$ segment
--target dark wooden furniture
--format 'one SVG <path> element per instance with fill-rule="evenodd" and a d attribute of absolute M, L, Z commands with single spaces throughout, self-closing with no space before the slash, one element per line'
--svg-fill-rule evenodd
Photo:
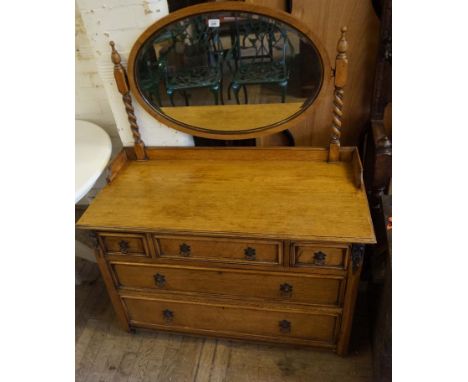
<path fill-rule="evenodd" d="M 374 380 L 379 381 L 391 381 L 392 367 L 392 334 L 391 327 L 392 297 L 391 231 L 387 230 L 388 217 L 391 216 L 391 196 L 387 195 L 391 184 L 392 166 L 391 120 L 392 78 L 391 53 L 392 21 L 392 0 L 373 0 L 376 13 L 381 20 L 380 38 L 371 109 L 371 119 L 368 125 L 363 138 L 364 176 L 377 240 L 377 244 L 369 246 L 367 252 L 369 259 L 369 277 L 368 292 L 371 309 L 374 359 Z"/>
<path fill-rule="evenodd" d="M 391 115 L 391 92 L 392 78 L 391 55 L 391 45 L 392 25 L 391 8 L 392 4 L 391 0 L 376 1 L 376 10 L 380 10 L 381 25 L 379 49 L 374 82 L 374 86 L 371 110 L 371 118 L 364 135 L 364 176 L 366 183 L 371 208 L 379 210 L 382 196 L 388 189 L 390 184 L 392 171 Z"/>
<path fill-rule="evenodd" d="M 334 77 L 325 76 L 320 95 L 334 87 L 333 121 L 329 148 L 150 148 L 145 146 L 139 132 L 129 94 L 131 89 L 137 101 L 149 107 L 139 94 L 131 70 L 128 84 L 126 74 L 114 45 L 112 56 L 118 88 L 122 94 L 135 140 L 134 146 L 125 148 L 110 165 L 107 185 L 98 195 L 78 222 L 78 227 L 89 230 L 95 238 L 97 261 L 121 326 L 126 330 L 144 328 L 237 339 L 322 347 L 343 355 L 347 352 L 365 244 L 375 242 L 362 176 L 362 168 L 357 147 L 340 147 L 342 109 L 347 66 L 346 28 L 342 28 L 334 68 L 324 66 Z M 208 110 L 214 116 L 225 111 L 233 118 L 218 129 L 195 132 L 199 136 L 230 139 L 241 139 L 287 129 L 290 119 L 259 130 L 243 129 L 247 116 L 254 118 L 258 109 L 268 105 L 235 105 L 234 111 L 226 106 L 217 105 Z M 134 50 L 158 27 L 188 14 L 215 10 L 253 12 L 281 19 L 310 36 L 308 29 L 287 13 L 236 2 L 223 2 L 186 8 L 151 26 L 136 43 Z M 170 126 L 194 133 L 194 128 L 172 121 Z M 168 118 L 153 109 L 152 114 L 163 123 Z M 128 63 L 131 69 L 136 55 L 133 50 Z M 322 50 L 324 63 L 328 65 L 328 59 Z"/>

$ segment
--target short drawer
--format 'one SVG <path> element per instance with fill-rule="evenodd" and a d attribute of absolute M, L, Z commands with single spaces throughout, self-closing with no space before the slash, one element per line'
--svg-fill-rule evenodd
<path fill-rule="evenodd" d="M 99 233 L 98 235 L 100 243 L 106 254 L 117 255 L 151 257 L 148 246 L 145 234 Z"/>
<path fill-rule="evenodd" d="M 310 267 L 329 268 L 346 269 L 347 263 L 347 259 L 348 247 L 344 245 L 342 246 L 329 246 L 317 244 L 301 243 L 293 243 L 291 246 L 291 266 L 296 267 Z"/>
<path fill-rule="evenodd" d="M 332 344 L 336 342 L 336 336 L 339 326 L 339 314 L 310 313 L 288 310 L 272 309 L 223 303 L 210 301 L 200 302 L 143 297 L 125 296 L 123 300 L 128 313 L 131 325 L 149 326 L 169 330 L 207 334 L 231 336 L 241 335 L 258 339 L 279 339 L 282 343 L 298 339 Z"/>
<path fill-rule="evenodd" d="M 204 293 L 242 298 L 249 298 L 274 299 L 286 302 L 335 306 L 340 305 L 344 291 L 344 279 L 338 276 L 299 274 L 289 273 L 250 271 L 215 268 L 186 267 L 182 268 L 176 266 L 121 263 L 112 263 L 111 265 L 117 286 L 122 288 L 153 289 L 180 292 Z"/>
<path fill-rule="evenodd" d="M 271 241 L 228 239 L 193 237 L 180 237 L 154 236 L 155 246 L 159 256 L 167 258 L 188 259 L 193 259 L 205 261 L 237 263 L 240 264 L 258 264 L 277 265 L 282 264 L 282 241 Z"/>

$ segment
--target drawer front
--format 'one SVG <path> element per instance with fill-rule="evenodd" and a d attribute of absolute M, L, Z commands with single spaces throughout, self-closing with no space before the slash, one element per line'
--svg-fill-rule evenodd
<path fill-rule="evenodd" d="M 171 266 L 157 266 L 141 264 L 132 264 L 112 263 L 111 267 L 113 271 L 118 286 L 123 287 L 164 290 L 178 292 L 208 293 L 212 294 L 246 298 L 277 299 L 287 302 L 336 306 L 340 305 L 344 291 L 344 279 L 338 276 L 325 276 L 272 272 L 264 272 L 189 267 L 182 268 Z"/>
<path fill-rule="evenodd" d="M 148 246 L 145 234 L 129 234 L 99 233 L 98 235 L 100 243 L 106 254 L 118 255 L 151 257 Z"/>
<path fill-rule="evenodd" d="M 346 269 L 347 265 L 347 260 L 348 246 L 327 246 L 316 244 L 304 244 L 294 243 L 291 247 L 291 265 L 295 267 L 304 267 L 327 268 Z"/>
<path fill-rule="evenodd" d="M 322 342 L 330 344 L 335 343 L 339 322 L 338 315 L 328 314 L 314 314 L 295 311 L 284 311 L 253 307 L 249 307 L 207 302 L 203 303 L 187 301 L 154 298 L 128 297 L 122 297 L 132 325 L 145 324 L 177 331 L 177 329 L 187 332 L 196 332 L 217 334 L 222 335 L 237 334 L 254 336 L 260 339 L 276 338 L 286 342 L 290 339 L 299 339 Z"/>
<path fill-rule="evenodd" d="M 159 256 L 168 258 L 187 259 L 193 259 L 205 261 L 226 262 L 244 264 L 264 264 L 275 265 L 282 264 L 282 241 L 270 241 L 227 239 L 204 238 L 194 237 L 171 237 L 155 236 L 154 239 Z"/>

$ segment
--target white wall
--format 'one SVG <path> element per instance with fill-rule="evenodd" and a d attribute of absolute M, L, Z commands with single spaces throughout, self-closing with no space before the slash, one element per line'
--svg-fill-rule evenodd
<path fill-rule="evenodd" d="M 120 141 L 114 118 L 109 103 L 108 98 L 101 79 L 98 74 L 97 67 L 92 48 L 79 12 L 76 8 L 75 17 L 75 118 L 89 121 L 95 123 L 105 129 L 114 141 Z"/>
<path fill-rule="evenodd" d="M 133 139 L 125 110 L 113 78 L 113 65 L 110 59 L 110 51 L 109 41 L 114 40 L 125 67 L 128 55 L 134 42 L 143 31 L 154 22 L 168 13 L 167 0 L 77 0 L 76 5 L 79 16 L 77 24 L 77 48 L 84 47 L 77 54 L 77 118 L 93 121 L 101 125 L 108 130 L 111 137 L 116 132 L 125 146 L 133 146 Z M 133 102 L 135 113 L 142 137 L 147 146 L 185 146 L 194 145 L 192 136 L 174 130 L 159 123 L 137 104 Z M 111 113 L 115 122 L 116 130 L 112 130 L 110 117 Z M 88 39 L 88 46 L 84 35 L 80 36 L 80 30 Z M 94 58 L 94 66 L 91 64 Z"/>
<path fill-rule="evenodd" d="M 121 96 L 117 89 L 113 75 L 113 65 L 111 61 L 109 41 L 113 40 L 122 57 L 122 61 L 125 67 L 127 58 L 133 44 L 139 35 L 151 24 L 168 13 L 167 0 L 77 0 L 75 4 L 76 11 L 75 18 L 76 23 L 75 76 L 75 118 L 93 122 L 104 128 L 111 137 L 114 156 L 123 146 L 133 146 L 133 139 Z M 159 123 L 134 102 L 134 107 L 142 138 L 147 146 L 193 146 L 193 140 L 192 136 L 174 130 Z M 105 184 L 105 174 L 103 174 L 90 191 L 78 204 L 88 204 Z"/>

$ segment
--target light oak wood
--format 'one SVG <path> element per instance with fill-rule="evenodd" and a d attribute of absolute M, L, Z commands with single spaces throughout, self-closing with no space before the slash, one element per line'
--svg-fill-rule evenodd
<path fill-rule="evenodd" d="M 129 256 L 142 256 L 151 257 L 147 242 L 145 235 L 139 234 L 125 234 L 121 233 L 117 234 L 113 233 L 99 233 L 98 236 L 100 242 L 106 254 Z"/>
<path fill-rule="evenodd" d="M 102 190 L 80 220 L 79 226 L 85 228 L 97 228 L 113 230 L 148 231 L 188 233 L 252 237 L 309 240 L 331 240 L 337 242 L 350 242 L 371 243 L 375 241 L 365 193 L 362 189 L 355 189 L 352 165 L 347 162 L 330 163 L 318 161 L 250 161 L 247 166 L 245 161 L 223 160 L 151 160 L 144 162 L 130 162 L 113 182 Z"/>
<path fill-rule="evenodd" d="M 338 53 L 335 60 L 335 67 L 334 71 L 335 73 L 334 86 L 333 115 L 330 144 L 329 153 L 329 161 L 333 162 L 339 160 L 339 153 L 342 122 L 344 100 L 344 88 L 347 82 L 348 62 L 347 54 L 348 44 L 346 38 L 347 27 L 341 27 L 341 36 L 337 45 L 337 51 Z"/>
<path fill-rule="evenodd" d="M 318 38 L 322 42 L 329 57 L 336 57 L 336 45 L 340 29 L 344 25 L 348 26 L 347 37 L 350 44 L 347 52 L 349 59 L 346 101 L 343 107 L 342 133 L 340 141 L 342 145 L 356 145 L 363 127 L 369 118 L 375 67 L 378 47 L 379 31 L 379 21 L 373 9 L 371 1 L 353 0 L 293 0 L 292 5 L 292 15 L 308 25 Z M 323 99 L 321 106 L 314 110 L 308 110 L 304 121 L 289 127 L 298 145 L 303 146 L 328 146 L 330 135 L 330 124 L 331 120 L 330 107 L 333 101 L 333 93 L 331 89 Z"/>
<path fill-rule="evenodd" d="M 333 346 L 336 340 L 336 330 L 339 318 L 337 315 L 310 311 L 287 310 L 283 311 L 268 307 L 259 308 L 242 305 L 242 307 L 225 303 L 218 300 L 206 300 L 202 303 L 181 299 L 168 299 L 160 297 L 154 297 L 132 296 L 127 294 L 122 297 L 132 324 L 136 326 L 143 326 L 156 327 L 164 330 L 187 331 L 194 333 L 231 337 L 250 338 L 258 340 L 276 342 Z M 289 321 L 291 325 L 290 332 L 281 332 L 279 323 L 284 320 Z M 163 313 L 166 309 L 173 313 L 173 320 L 165 320 Z"/>
<path fill-rule="evenodd" d="M 114 381 L 121 380 L 132 382 L 176 380 L 181 381 L 212 382 L 264 381 L 273 382 L 296 381 L 323 381 L 340 380 L 354 382 L 372 382 L 372 349 L 370 343 L 366 309 L 362 309 L 356 317 L 351 354 L 347 357 L 338 357 L 330 351 L 316 350 L 307 347 L 287 346 L 217 339 L 205 336 L 192 337 L 160 331 L 138 329 L 136 334 L 129 334 L 119 329 L 102 278 L 98 277 L 95 283 L 78 285 L 75 290 L 75 311 L 78 318 L 75 323 L 76 342 L 75 349 L 75 358 L 76 382 Z M 76 268 L 81 278 L 100 275 L 96 264 L 77 259 Z"/>
<path fill-rule="evenodd" d="M 137 121 L 132 103 L 132 99 L 130 94 L 130 90 L 125 69 L 121 63 L 121 58 L 115 47 L 115 43 L 111 40 L 110 45 L 112 50 L 111 59 L 114 65 L 114 76 L 117 86 L 119 92 L 122 96 L 123 101 L 134 140 L 134 149 L 138 160 L 146 160 L 145 146 L 141 138 Z"/>
<path fill-rule="evenodd" d="M 346 269 L 348 262 L 347 256 L 348 254 L 348 246 L 328 246 L 323 244 L 309 243 L 293 243 L 291 247 L 291 253 L 290 257 L 291 261 L 291 266 L 298 267 L 324 268 L 326 269 L 331 268 Z"/>
<path fill-rule="evenodd" d="M 342 94 L 346 79 L 346 45 L 343 31 L 335 68 L 335 103 L 332 140 L 329 149 L 304 148 L 246 149 L 146 148 L 141 144 L 123 67 L 115 49 L 113 55 L 119 89 L 122 93 L 135 139 L 135 147 L 126 149 L 111 166 L 109 183 L 98 195 L 78 223 L 78 227 L 98 231 L 98 263 L 121 326 L 128 331 L 137 327 L 227 338 L 324 347 L 343 355 L 347 352 L 362 260 L 363 243 L 374 243 L 375 239 L 362 180 L 362 167 L 357 149 L 340 145 L 342 108 Z M 134 61 L 139 48 L 153 32 L 179 18 L 216 9 L 248 11 L 282 19 L 310 37 L 314 33 L 290 15 L 246 4 L 227 2 L 214 5 L 206 4 L 182 10 L 158 21 L 139 38 L 130 55 L 130 88 L 134 88 Z M 326 53 L 318 40 L 313 37 L 327 71 L 318 99 L 306 112 L 325 110 L 324 95 L 330 89 L 332 72 Z M 249 122 L 233 119 L 229 123 L 249 134 L 279 131 L 307 118 L 307 113 L 301 113 L 280 125 L 271 126 L 263 131 L 251 132 Z M 121 365 L 130 372 L 135 366 L 135 358 L 131 351 Z M 172 377 L 173 373 L 164 370 L 158 374 L 164 380 Z M 246 138 L 237 131 L 237 135 L 222 134 L 224 138 Z M 190 351 L 181 355 L 188 360 L 193 358 Z M 179 377 L 192 375 L 188 368 Z"/>
<path fill-rule="evenodd" d="M 125 166 L 128 161 L 127 153 L 126 153 L 125 149 L 122 149 L 119 153 L 111 162 L 108 166 L 107 169 L 107 174 L 106 179 L 107 183 L 110 183 L 117 175 L 121 169 Z"/>
<path fill-rule="evenodd" d="M 104 258 L 101 248 L 96 248 L 95 253 L 96 257 L 96 261 L 105 284 L 111 301 L 115 311 L 118 321 L 119 325 L 123 330 L 128 331 L 130 330 L 129 321 L 128 317 L 124 308 L 121 303 L 121 300 L 114 286 L 114 282 L 110 271 L 107 263 Z"/>
<path fill-rule="evenodd" d="M 111 263 L 111 269 L 114 273 L 117 287 L 126 288 L 152 289 L 161 292 L 204 293 L 214 295 L 222 295 L 235 298 L 276 300 L 289 303 L 297 303 L 313 305 L 322 305 L 339 306 L 342 301 L 344 288 L 344 277 L 329 275 L 323 276 L 276 272 L 265 272 L 241 270 L 230 270 L 218 268 L 186 267 L 166 265 L 156 265 L 125 263 Z"/>
<path fill-rule="evenodd" d="M 240 240 L 233 239 L 225 240 L 215 239 L 211 237 L 177 236 L 171 236 L 155 235 L 154 237 L 156 252 L 158 256 L 165 258 L 175 258 L 181 260 L 186 260 L 191 259 L 204 261 L 227 262 L 252 265 L 256 264 L 269 265 L 283 265 L 282 242 L 280 241 Z M 189 253 L 181 253 L 180 247 L 186 245 L 189 249 Z M 248 247 L 254 250 L 253 255 L 249 256 Z"/>
<path fill-rule="evenodd" d="M 190 126 L 190 133 L 194 134 L 194 130 L 196 130 L 196 135 L 217 139 L 225 139 L 227 134 L 242 134 L 243 138 L 259 137 L 262 131 L 266 134 L 271 134 L 271 130 L 272 126 L 282 124 L 292 117 L 297 113 L 302 112 L 302 107 L 303 103 L 295 102 L 289 103 L 248 104 L 236 105 L 189 106 L 181 107 L 164 107 L 160 109 L 166 116 L 180 123 Z"/>

